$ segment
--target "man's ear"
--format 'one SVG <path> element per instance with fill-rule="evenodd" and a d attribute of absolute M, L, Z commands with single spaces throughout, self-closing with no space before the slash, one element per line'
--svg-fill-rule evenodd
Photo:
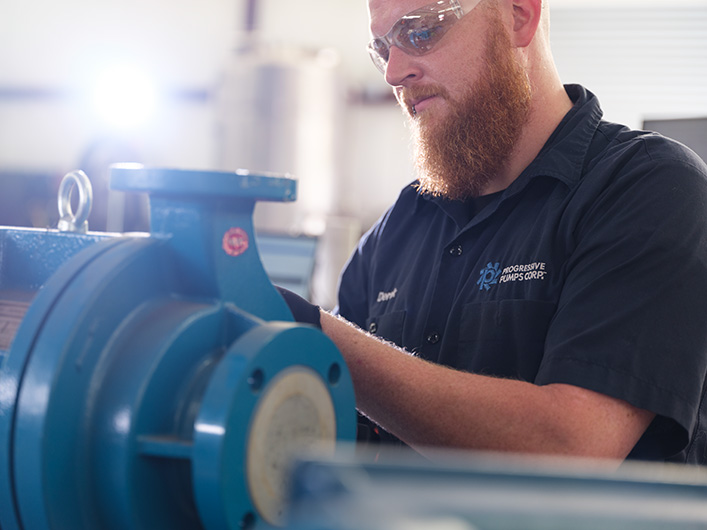
<path fill-rule="evenodd" d="M 516 47 L 527 47 L 532 41 L 537 31 L 541 19 L 542 7 L 543 0 L 513 0 L 513 31 L 511 36 L 513 43 Z"/>

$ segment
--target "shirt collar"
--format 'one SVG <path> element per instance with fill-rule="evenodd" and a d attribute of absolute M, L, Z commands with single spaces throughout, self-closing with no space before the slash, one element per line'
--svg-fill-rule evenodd
<path fill-rule="evenodd" d="M 574 104 L 547 141 L 536 158 L 509 187 L 509 189 L 523 187 L 529 180 L 538 176 L 546 176 L 555 178 L 570 186 L 576 184 L 581 178 L 591 142 L 601 121 L 603 114 L 598 100 L 595 95 L 580 85 L 566 85 L 565 90 Z"/>

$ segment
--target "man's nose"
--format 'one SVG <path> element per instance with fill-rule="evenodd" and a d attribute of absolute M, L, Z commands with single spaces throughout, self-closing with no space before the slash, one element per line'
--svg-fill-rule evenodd
<path fill-rule="evenodd" d="M 396 46 L 391 46 L 389 50 L 389 56 L 387 65 L 385 71 L 385 79 L 388 84 L 392 86 L 400 86 L 417 79 L 422 76 L 422 71 L 420 67 L 418 57 L 413 56 L 406 53 Z"/>

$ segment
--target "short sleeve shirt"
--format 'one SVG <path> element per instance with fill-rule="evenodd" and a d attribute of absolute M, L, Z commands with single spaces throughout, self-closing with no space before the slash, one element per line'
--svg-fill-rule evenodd
<path fill-rule="evenodd" d="M 524 380 L 536 384 L 567 383 L 619 398 L 658 415 L 628 458 L 704 463 L 707 459 L 707 412 L 701 410 L 707 370 L 707 167 L 691 150 L 662 136 L 603 121 L 600 106 L 593 94 L 576 84 L 565 87 L 574 105 L 535 159 L 507 189 L 491 196 L 465 201 L 451 201 L 420 194 L 413 184 L 403 189 L 396 203 L 360 241 L 340 279 L 338 311 L 343 317 L 425 359 L 473 373 Z"/>

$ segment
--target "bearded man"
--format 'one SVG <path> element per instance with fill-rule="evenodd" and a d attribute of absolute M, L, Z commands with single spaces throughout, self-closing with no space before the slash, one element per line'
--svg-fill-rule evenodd
<path fill-rule="evenodd" d="M 297 319 L 318 324 L 343 352 L 353 380 L 359 409 L 382 440 L 399 440 L 419 451 L 442 447 L 601 458 L 617 464 L 627 458 L 700 463 L 707 461 L 707 407 L 703 407 L 707 356 L 707 167 L 692 151 L 666 138 L 603 121 L 597 98 L 581 86 L 562 84 L 551 56 L 547 0 L 373 0 L 369 0 L 371 41 L 369 51 L 411 122 L 417 145 L 418 179 L 362 239 L 341 277 L 337 316 L 285 295 Z"/>

